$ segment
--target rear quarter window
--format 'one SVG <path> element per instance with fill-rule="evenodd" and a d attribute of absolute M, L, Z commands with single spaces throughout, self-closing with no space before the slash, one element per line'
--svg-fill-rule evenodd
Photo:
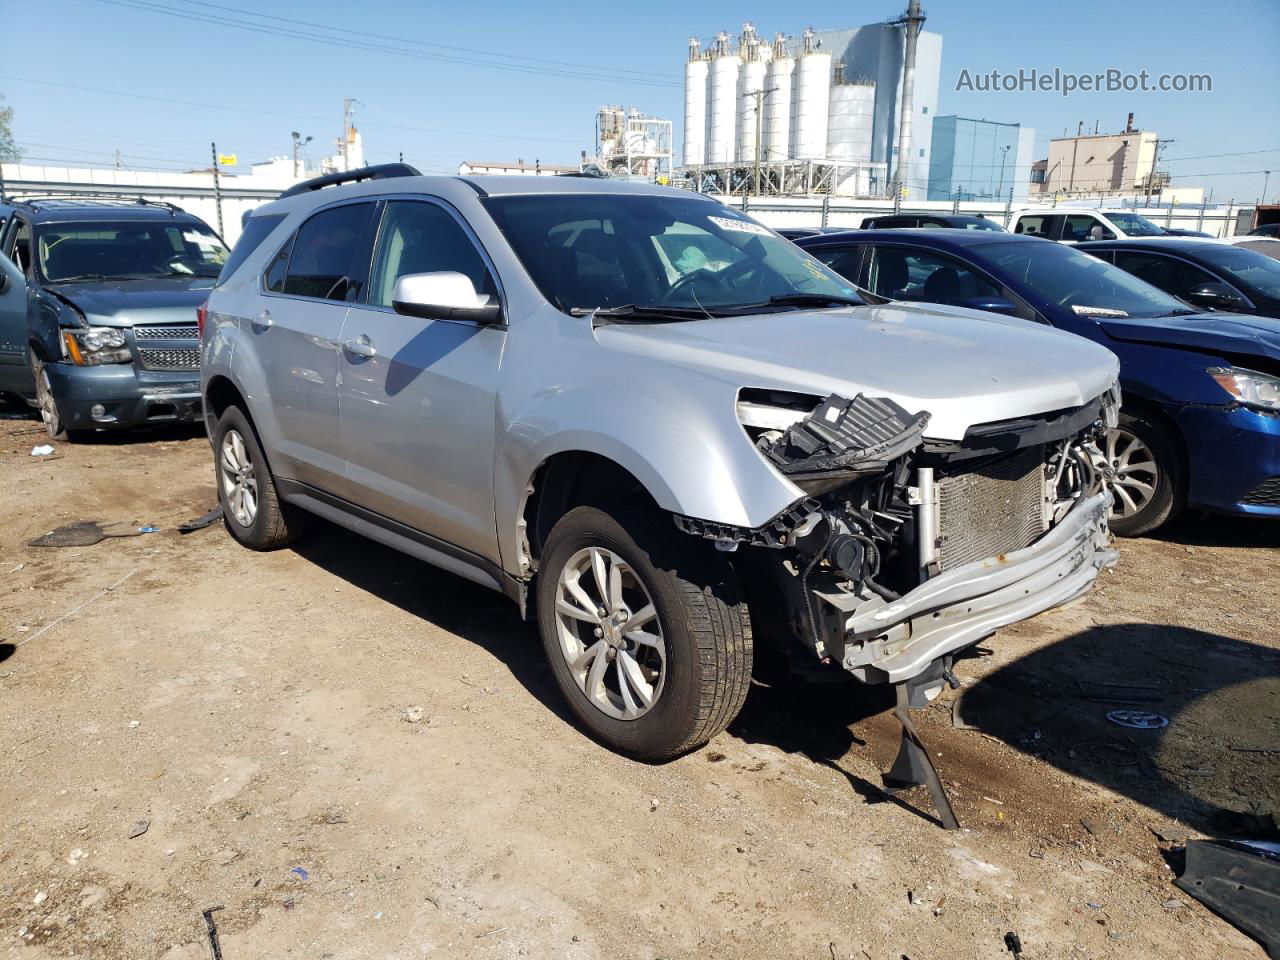
<path fill-rule="evenodd" d="M 229 279 L 246 259 L 252 254 L 283 219 L 285 215 L 276 215 L 251 217 L 247 223 L 218 277 L 215 286 L 221 285 Z"/>

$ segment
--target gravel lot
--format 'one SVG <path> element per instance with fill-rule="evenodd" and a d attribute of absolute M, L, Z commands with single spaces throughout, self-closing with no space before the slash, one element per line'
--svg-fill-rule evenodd
<path fill-rule="evenodd" d="M 604 751 L 572 726 L 530 627 L 503 598 L 318 521 L 296 549 L 257 555 L 236 546 L 219 526 L 181 537 L 173 527 L 215 504 L 208 441 L 190 431 L 58 445 L 51 459 L 32 458 L 38 423 L 0 419 L 0 664 L 0 957 L 208 958 L 205 910 L 213 908 L 223 958 L 628 958 L 761 957 L 871 960 L 1005 958 L 1004 934 L 1017 931 L 1027 958 L 1263 957 L 1260 947 L 1172 887 L 1180 833 L 1203 837 L 1257 830 L 1257 814 L 1280 810 L 1280 752 L 1280 704 L 1280 526 L 1188 515 L 1159 539 L 1122 542 L 1122 563 L 1086 601 L 1001 632 L 960 665 L 963 729 L 955 728 L 949 691 L 917 723 L 951 789 L 964 830 L 948 834 L 934 825 L 923 789 L 889 801 L 876 788 L 898 742 L 888 699 L 845 684 L 755 686 L 740 720 L 703 750 L 666 765 L 640 765 Z M 1171 724 L 1160 732 L 1124 730 L 1104 718 L 1117 704 L 1087 699 L 1077 682 L 1142 684 Z M 67 549 L 28 548 L 27 540 L 81 519 L 157 525 L 162 532 Z"/>

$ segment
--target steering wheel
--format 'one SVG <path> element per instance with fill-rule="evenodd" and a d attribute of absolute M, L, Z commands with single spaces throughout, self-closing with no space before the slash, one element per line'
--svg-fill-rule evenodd
<path fill-rule="evenodd" d="M 664 301 L 669 304 L 674 302 L 685 288 L 697 282 L 709 281 L 717 292 L 726 292 L 730 290 L 733 278 L 757 266 L 757 262 L 747 259 L 717 270 L 712 270 L 706 267 L 700 268 L 685 275 L 672 284 Z"/>

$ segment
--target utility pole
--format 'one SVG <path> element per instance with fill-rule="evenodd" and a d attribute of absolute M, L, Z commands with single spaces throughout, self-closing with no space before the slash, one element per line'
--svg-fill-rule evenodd
<path fill-rule="evenodd" d="M 999 182 L 995 197 L 999 198 L 1003 191 L 1003 178 L 1006 158 L 1008 152 L 1012 145 L 1008 144 L 1001 147 L 1001 164 Z"/>
<path fill-rule="evenodd" d="M 769 88 L 746 92 L 745 95 L 754 98 L 755 126 L 753 193 L 759 197 L 761 188 L 761 161 L 762 139 L 762 108 L 764 98 L 769 94 L 778 90 L 777 86 Z"/>
<path fill-rule="evenodd" d="M 914 77 L 918 34 L 926 18 L 921 9 L 919 0 L 909 0 L 906 12 L 889 25 L 904 27 L 905 34 L 902 88 L 898 128 L 899 133 L 897 159 L 889 186 L 894 195 L 900 199 L 901 189 L 904 183 L 904 167 L 909 164 L 911 145 L 911 130 L 913 106 Z"/>
<path fill-rule="evenodd" d="M 343 167 L 344 173 L 350 169 L 349 154 L 349 143 L 352 118 L 354 114 L 354 105 L 360 101 L 353 98 L 344 98 L 343 105 L 343 123 L 341 143 L 341 153 L 343 160 Z"/>
<path fill-rule="evenodd" d="M 221 237 L 224 233 L 222 202 L 220 187 L 218 161 L 218 155 L 216 146 L 216 142 L 211 142 L 211 153 L 213 182 L 218 225 L 218 232 Z"/>
<path fill-rule="evenodd" d="M 1147 203 L 1146 205 L 1149 206 L 1153 187 L 1160 154 L 1163 146 L 1175 142 L 1173 139 L 1156 139 L 1152 163 L 1147 179 L 1146 191 Z"/>
<path fill-rule="evenodd" d="M 1264 170 L 1264 185 L 1260 202 L 1264 204 L 1266 203 L 1267 189 L 1269 182 L 1270 170 Z"/>

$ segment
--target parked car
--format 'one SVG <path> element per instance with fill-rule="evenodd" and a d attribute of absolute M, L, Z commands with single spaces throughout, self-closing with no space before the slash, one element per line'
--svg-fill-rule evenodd
<path fill-rule="evenodd" d="M 755 642 L 777 644 L 802 670 L 846 669 L 864 682 L 898 684 L 917 706 L 939 691 L 955 654 L 997 629 L 1083 593 L 1115 555 L 1105 541 L 1108 494 L 1091 478 L 1091 447 L 1118 405 L 1116 358 L 1093 343 L 1021 322 L 931 306 L 867 306 L 852 285 L 764 226 L 699 194 L 610 179 L 422 176 L 394 165 L 308 181 L 256 210 L 206 306 L 202 308 L 202 390 L 227 530 L 247 548 L 270 549 L 293 541 L 311 512 L 500 592 L 537 621 L 556 682 L 584 727 L 610 747 L 638 757 L 665 758 L 701 745 L 732 721 L 745 699 Z"/>
<path fill-rule="evenodd" d="M 1280 238 L 1272 238 L 1264 236 L 1257 236 L 1247 235 L 1233 238 L 1227 241 L 1233 245 L 1256 252 L 1261 253 L 1274 259 L 1280 260 Z"/>
<path fill-rule="evenodd" d="M 205 299 L 229 253 L 219 236 L 200 219 L 172 205 L 139 200 L 70 198 L 11 200 L 13 212 L 0 235 L 0 392 L 16 395 L 38 408 L 49 436 L 76 439 L 89 431 L 178 422 L 200 422 L 198 333 L 193 310 Z"/>
<path fill-rule="evenodd" d="M 864 219 L 861 225 L 861 229 L 941 228 L 948 228 L 1005 232 L 1001 225 L 980 215 L 975 216 L 956 214 L 895 214 Z"/>
<path fill-rule="evenodd" d="M 1165 237 L 1110 241 L 1090 244 L 1087 252 L 1121 268 L 1200 309 L 1256 314 L 1280 318 L 1280 262 L 1254 250 L 1213 240 Z"/>
<path fill-rule="evenodd" d="M 1027 237 L 999 237 L 959 231 L 852 232 L 797 242 L 860 287 L 895 301 L 920 301 L 964 306 L 1011 315 L 1080 335 L 1108 347 L 1120 357 L 1124 401 L 1119 424 L 1108 436 L 1104 471 L 1116 496 L 1110 523 L 1117 534 L 1134 535 L 1153 531 L 1188 505 L 1212 511 L 1278 517 L 1280 507 L 1280 322 L 1263 317 L 1202 313 L 1119 268 L 1070 247 Z"/>
<path fill-rule="evenodd" d="M 1116 210 L 1064 207 L 1025 208 L 1011 212 L 1008 228 L 1012 233 L 1043 238 L 1068 243 L 1080 243 L 1129 237 L 1163 236 L 1166 230 L 1131 210 Z"/>
<path fill-rule="evenodd" d="M 1205 231 L 1186 228 L 1180 228 L 1166 227 L 1162 228 L 1165 235 L 1173 237 L 1181 237 L 1206 238 L 1213 239 L 1214 235 Z"/>
<path fill-rule="evenodd" d="M 778 235 L 790 240 L 795 240 L 801 237 L 814 236 L 821 235 L 823 231 L 817 228 L 782 227 L 775 230 Z"/>
<path fill-rule="evenodd" d="M 1248 232 L 1248 236 L 1267 237 L 1280 237 L 1280 222 L 1259 225 Z"/>

